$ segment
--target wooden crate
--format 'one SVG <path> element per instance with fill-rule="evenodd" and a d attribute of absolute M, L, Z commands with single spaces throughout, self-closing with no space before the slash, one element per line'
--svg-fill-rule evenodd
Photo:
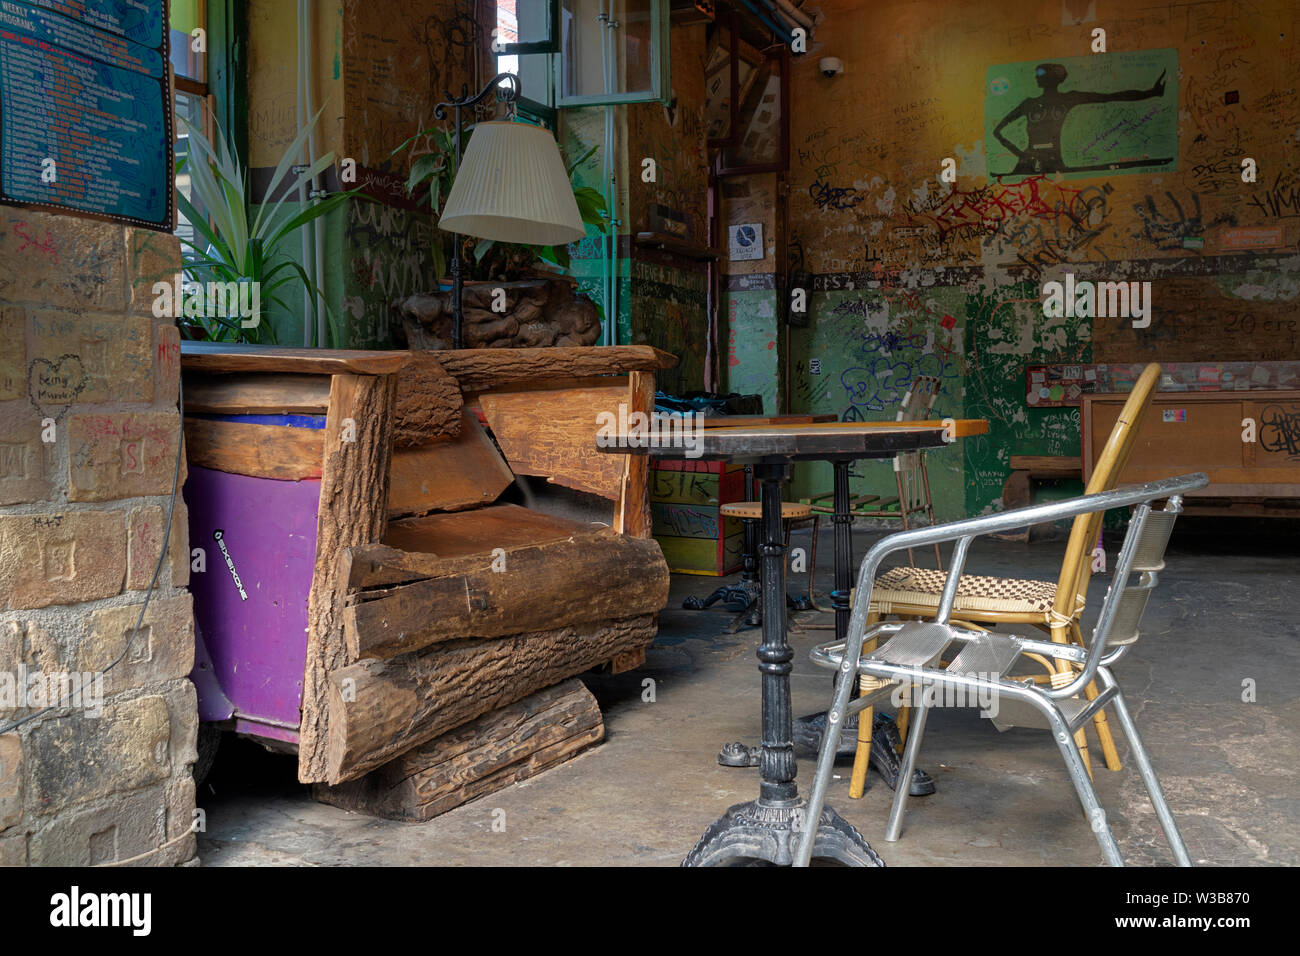
<path fill-rule="evenodd" d="M 1206 488 L 1187 494 L 1189 514 L 1199 499 L 1231 499 L 1240 502 L 1237 508 L 1222 513 L 1245 514 L 1249 509 L 1241 507 L 1253 500 L 1263 505 L 1266 500 L 1300 498 L 1300 391 L 1210 391 L 1202 392 L 1160 392 L 1155 395 L 1145 417 L 1132 455 L 1119 480 L 1123 483 L 1141 483 L 1191 472 L 1206 472 L 1211 482 Z M 1083 400 L 1083 474 L 1086 482 L 1127 397 L 1125 393 L 1086 395 Z M 1255 422 L 1255 442 L 1244 440 L 1245 420 Z"/>
<path fill-rule="evenodd" d="M 662 549 L 670 570 L 675 572 L 717 576 L 728 575 L 740 569 L 743 552 L 743 525 L 739 520 L 720 516 L 719 505 L 744 500 L 744 466 L 721 462 L 657 459 L 652 463 L 650 487 L 652 533 Z"/>

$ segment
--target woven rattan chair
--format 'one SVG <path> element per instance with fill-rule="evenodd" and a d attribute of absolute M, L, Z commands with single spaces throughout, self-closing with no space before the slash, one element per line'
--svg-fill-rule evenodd
<path fill-rule="evenodd" d="M 1061 571 L 1056 582 L 963 574 L 957 588 L 953 617 L 965 625 L 979 627 L 1005 623 L 1030 624 L 1049 632 L 1054 643 L 1082 642 L 1080 620 L 1091 571 L 1093 550 L 1099 537 L 1103 513 L 1078 515 L 1073 522 Z M 875 580 L 868 609 L 869 624 L 888 614 L 924 620 L 935 616 L 946 576 L 940 571 L 901 566 L 880 574 Z M 1113 490 L 1133 450 L 1140 427 L 1160 378 L 1161 366 L 1150 363 L 1136 381 L 1085 488 L 1085 495 Z M 859 722 L 857 749 L 849 794 L 855 799 L 863 795 L 869 762 L 871 721 Z M 1122 768 L 1103 709 L 1098 709 L 1092 718 L 1107 766 L 1113 771 Z M 1028 654 L 1049 672 L 1040 679 L 1058 687 L 1074 679 L 1071 662 Z M 1091 774 L 1086 736 L 1080 727 L 1075 737 L 1085 764 Z M 905 735 L 909 711 L 900 707 L 897 724 L 900 734 Z M 861 678 L 861 691 L 866 694 L 877 688 L 872 677 Z M 1090 700 L 1096 696 L 1096 687 L 1090 683 L 1086 691 Z M 868 653 L 874 649 L 873 643 L 865 648 Z"/>

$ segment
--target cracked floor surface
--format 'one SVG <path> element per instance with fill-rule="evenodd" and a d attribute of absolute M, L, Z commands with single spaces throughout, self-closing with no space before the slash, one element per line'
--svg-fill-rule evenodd
<path fill-rule="evenodd" d="M 418 825 L 386 821 L 318 804 L 295 778 L 296 760 L 229 737 L 198 797 L 208 825 L 199 845 L 203 865 L 676 865 L 725 808 L 757 796 L 758 770 L 721 768 L 715 754 L 729 740 L 757 743 L 759 726 L 758 630 L 727 634 L 730 613 L 681 611 L 682 598 L 711 591 L 716 579 L 675 574 L 668 606 L 644 668 L 623 675 L 585 675 L 605 714 L 606 742 L 552 770 Z M 1194 862 L 1199 865 L 1300 865 L 1300 701 L 1300 632 L 1294 613 L 1299 546 L 1288 522 L 1255 525 L 1224 519 L 1183 519 L 1176 533 L 1138 644 L 1116 670 Z M 1019 729 L 1000 734 L 974 710 L 932 710 L 920 762 L 938 783 L 937 795 L 910 800 L 901 841 L 885 843 L 884 829 L 892 794 L 873 771 L 862 800 L 848 798 L 849 764 L 838 765 L 828 802 L 858 828 L 889 865 L 1099 865 L 1102 855 L 1080 811 L 1056 748 L 1043 731 Z M 1122 772 L 1105 771 L 1093 737 L 1098 793 L 1129 865 L 1166 865 L 1173 860 L 1119 733 Z M 1065 540 L 1058 538 L 1025 545 L 979 539 L 966 566 L 971 572 L 1056 579 Z M 792 687 L 796 715 L 825 708 L 831 679 L 808 660 L 808 649 L 831 632 L 795 630 Z M 1097 574 L 1090 589 L 1090 607 L 1098 607 L 1110 577 Z M 860 556 L 879 533 L 857 530 L 854 554 Z M 806 794 L 813 762 L 801 760 L 799 784 Z M 807 588 L 803 575 L 790 576 L 791 594 Z M 819 595 L 831 586 L 828 569 L 817 576 Z M 830 622 L 830 615 L 806 614 L 805 623 Z M 807 546 L 807 533 L 795 533 L 792 547 Z M 1119 542 L 1106 540 L 1112 562 Z M 830 555 L 828 531 L 820 545 Z"/>

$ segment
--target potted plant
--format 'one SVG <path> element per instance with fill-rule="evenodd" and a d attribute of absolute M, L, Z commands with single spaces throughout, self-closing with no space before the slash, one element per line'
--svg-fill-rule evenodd
<path fill-rule="evenodd" d="M 321 114 L 320 110 L 295 136 L 278 162 L 266 190 L 267 199 L 250 218 L 248 178 L 223 131 L 215 124 L 213 141 L 186 119 L 179 119 L 187 136 L 188 152 L 177 160 L 177 176 L 188 175 L 193 201 L 177 188 L 175 201 L 196 232 L 195 240 L 182 238 L 183 274 L 187 289 L 237 288 L 241 302 L 255 302 L 259 313 L 250 318 L 241 315 L 215 314 L 210 299 L 205 304 L 201 291 L 197 299 L 189 295 L 183 308 L 179 302 L 175 310 L 182 333 L 185 337 L 215 341 L 275 344 L 275 333 L 270 322 L 261 320 L 268 303 L 292 312 L 284 294 L 299 286 L 309 291 L 315 319 L 319 291 L 302 266 L 291 257 L 285 243 L 297 237 L 298 231 L 359 193 L 355 190 L 334 193 L 321 201 L 296 210 L 284 206 L 285 200 L 335 162 L 334 153 L 328 152 L 294 175 L 293 166 L 311 129 Z"/>

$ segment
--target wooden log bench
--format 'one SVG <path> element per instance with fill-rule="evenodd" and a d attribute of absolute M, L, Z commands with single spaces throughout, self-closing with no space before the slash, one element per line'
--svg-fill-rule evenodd
<path fill-rule="evenodd" d="M 603 717 L 594 697 L 578 679 L 570 679 L 485 714 L 404 753 L 371 773 L 336 786 L 314 784 L 312 793 L 319 801 L 346 809 L 411 822 L 422 822 L 477 798 L 526 779 L 572 757 L 605 739 Z"/>
<path fill-rule="evenodd" d="M 599 411 L 652 410 L 655 372 L 676 359 L 646 346 L 410 352 L 351 352 L 185 343 L 182 347 L 190 541 L 211 551 L 205 573 L 192 575 L 200 665 L 194 672 L 203 719 L 297 753 L 300 782 L 335 786 L 379 770 L 383 780 L 361 782 L 335 801 L 360 809 L 371 793 L 376 811 L 419 820 L 554 762 L 581 747 L 547 734 L 514 735 L 506 729 L 523 712 L 542 722 L 553 704 L 570 713 L 548 690 L 595 666 L 626 670 L 642 663 L 668 592 L 669 571 L 651 534 L 646 458 L 600 454 L 594 444 Z M 610 502 L 608 526 L 497 501 L 518 475 L 534 475 Z M 453 753 L 476 752 L 483 772 L 439 776 Z M 595 725 L 588 720 L 573 737 L 589 745 Z M 494 747 L 510 751 L 510 760 L 492 758 Z M 464 735 L 483 732 L 478 749 Z"/>

